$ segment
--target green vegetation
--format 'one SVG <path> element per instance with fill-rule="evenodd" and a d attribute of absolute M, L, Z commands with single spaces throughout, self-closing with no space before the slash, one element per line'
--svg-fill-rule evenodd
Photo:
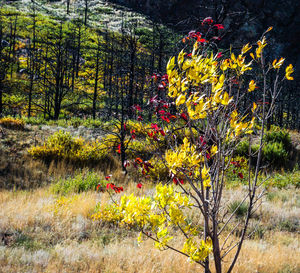
<path fill-rule="evenodd" d="M 55 183 L 51 186 L 51 191 L 57 194 L 61 194 L 64 195 L 71 193 L 78 193 L 91 190 L 95 191 L 98 185 L 99 185 L 103 188 L 105 188 L 107 181 L 103 179 L 100 175 L 94 172 L 89 172 L 91 171 L 84 172 L 82 171 L 73 177 L 69 177 L 64 179 L 62 178 L 60 179 Z"/>

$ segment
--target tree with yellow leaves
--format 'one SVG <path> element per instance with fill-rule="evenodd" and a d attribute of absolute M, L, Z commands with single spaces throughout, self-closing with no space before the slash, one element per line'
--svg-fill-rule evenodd
<path fill-rule="evenodd" d="M 244 242 L 249 235 L 248 229 L 250 220 L 259 205 L 259 201 L 264 193 L 263 184 L 258 178 L 261 168 L 262 149 L 266 122 L 274 109 L 275 101 L 279 93 L 281 83 L 279 70 L 284 63 L 284 58 L 268 63 L 264 55 L 264 49 L 267 45 L 266 33 L 272 29 L 269 28 L 255 46 L 245 45 L 239 53 L 231 52 L 228 56 L 222 57 L 212 49 L 210 41 L 204 39 L 198 34 L 193 32 L 190 36 L 197 39 L 190 52 L 181 51 L 177 57 L 171 58 L 167 66 L 168 85 L 168 95 L 173 104 L 165 101 L 155 101 L 156 118 L 161 121 L 146 128 L 149 142 L 156 146 L 156 155 L 165 165 L 170 175 L 170 185 L 158 184 L 153 196 L 137 197 L 133 195 L 121 197 L 120 203 L 97 213 L 92 217 L 108 220 L 139 229 L 141 232 L 139 242 L 144 238 L 149 238 L 155 241 L 155 246 L 160 249 L 171 249 L 187 257 L 191 262 L 195 262 L 203 267 L 205 273 L 211 272 L 211 264 L 213 264 L 216 272 L 232 272 Z M 238 166 L 239 162 L 234 161 L 233 156 L 237 145 L 241 139 L 247 137 L 250 143 L 254 134 L 259 135 L 260 144 L 257 153 L 257 160 L 255 165 L 249 159 L 254 155 L 250 150 L 245 193 L 236 209 L 246 203 L 247 211 L 243 220 L 234 221 L 235 210 L 230 213 L 223 199 L 224 189 L 228 181 L 227 174 L 231 165 Z M 184 239 L 181 248 L 172 244 L 174 233 L 182 235 Z M 139 159 L 139 166 L 146 175 L 151 165 Z M 290 80 L 293 68 L 290 64 L 286 69 L 285 79 Z M 275 80 L 271 85 L 267 80 L 268 73 L 275 73 Z M 246 180 L 241 170 L 237 175 L 242 180 Z M 177 131 L 185 132 L 181 138 L 176 135 Z M 194 220 L 189 216 L 191 211 L 197 215 Z M 170 105 L 174 105 L 172 113 L 167 112 Z M 262 73 L 251 74 L 254 68 Z M 253 101 L 253 92 L 259 100 Z M 161 149 L 162 143 L 166 149 Z M 267 102 L 267 95 L 271 99 Z"/>

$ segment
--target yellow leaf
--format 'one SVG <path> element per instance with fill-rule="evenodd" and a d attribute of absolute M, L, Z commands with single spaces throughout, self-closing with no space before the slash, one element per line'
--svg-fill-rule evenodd
<path fill-rule="evenodd" d="M 176 102 L 177 107 L 178 106 L 184 104 L 184 103 L 186 100 L 186 98 L 184 94 L 181 94 L 177 97 Z"/>
<path fill-rule="evenodd" d="M 257 104 L 254 102 L 253 101 L 253 106 L 251 110 L 253 113 L 254 113 L 257 108 Z"/>
<path fill-rule="evenodd" d="M 250 92 L 254 91 L 257 87 L 255 82 L 253 81 L 255 80 L 251 80 L 249 84 L 248 92 Z"/>
<path fill-rule="evenodd" d="M 249 51 L 252 47 L 253 46 L 249 46 L 249 43 L 247 44 L 243 47 L 241 53 L 242 51 L 242 55 Z"/>
<path fill-rule="evenodd" d="M 224 92 L 224 93 L 221 100 L 221 104 L 226 105 L 228 105 L 231 100 L 228 93 L 226 92 Z"/>
<path fill-rule="evenodd" d="M 294 78 L 290 76 L 294 71 L 292 64 L 290 64 L 290 65 L 286 67 L 286 79 L 289 80 L 294 80 Z"/>
<path fill-rule="evenodd" d="M 277 63 L 277 59 L 274 60 L 272 64 L 273 68 L 275 69 L 279 69 L 283 63 L 285 59 L 284 58 L 280 58 L 280 59 Z"/>
<path fill-rule="evenodd" d="M 272 30 L 273 28 L 274 27 L 270 26 L 265 33 L 266 33 Z"/>
<path fill-rule="evenodd" d="M 170 59 L 169 60 L 167 66 L 167 73 L 170 74 L 168 73 L 172 71 L 175 66 L 175 56 Z"/>
<path fill-rule="evenodd" d="M 177 61 L 178 59 L 178 65 L 181 65 L 182 64 L 184 60 L 185 53 L 183 50 L 179 53 L 178 57 Z"/>

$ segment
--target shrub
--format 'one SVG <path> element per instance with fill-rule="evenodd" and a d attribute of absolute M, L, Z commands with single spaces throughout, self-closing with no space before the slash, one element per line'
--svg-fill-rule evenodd
<path fill-rule="evenodd" d="M 137 157 L 141 157 L 145 159 L 146 159 L 150 158 L 152 153 L 153 153 L 153 148 L 147 140 L 143 140 L 139 141 L 140 140 L 133 140 L 135 141 L 131 141 L 128 145 L 128 147 L 126 151 L 127 156 L 129 159 L 133 159 Z"/>
<path fill-rule="evenodd" d="M 268 180 L 265 183 L 266 186 L 270 186 L 275 187 L 281 189 L 285 188 L 291 185 L 293 185 L 297 188 L 299 188 L 300 186 L 300 171 L 295 169 L 291 172 L 276 173 Z"/>
<path fill-rule="evenodd" d="M 113 163 L 113 159 L 108 153 L 107 149 L 97 141 L 90 142 L 86 142 L 81 138 L 73 138 L 69 132 L 59 131 L 50 136 L 45 143 L 41 146 L 34 147 L 30 148 L 28 152 L 32 156 L 37 159 L 41 159 L 49 163 L 54 160 L 65 160 L 71 163 L 77 163 L 85 165 L 88 164 L 95 164 L 104 163 L 110 165 Z"/>
<path fill-rule="evenodd" d="M 24 128 L 25 124 L 23 120 L 19 119 L 17 119 L 10 117 L 0 118 L 0 125 L 4 127 L 9 129 L 20 130 L 24 130 Z"/>
<path fill-rule="evenodd" d="M 48 122 L 42 117 L 32 117 L 28 118 L 24 117 L 21 119 L 27 124 L 34 125 L 38 125 L 45 124 Z"/>
<path fill-rule="evenodd" d="M 71 192 L 75 193 L 79 193 L 85 191 L 91 190 L 95 190 L 98 184 L 100 184 L 104 188 L 107 183 L 107 181 L 102 179 L 101 178 L 98 174 L 93 172 L 89 172 L 83 173 L 81 172 L 75 176 L 64 179 L 59 179 L 51 188 L 52 191 L 57 194 L 67 194 Z"/>
<path fill-rule="evenodd" d="M 149 174 L 152 180 L 157 181 L 167 181 L 167 180 L 169 176 L 169 171 L 168 169 L 162 160 L 154 156 L 149 161 L 153 167 L 153 168 L 150 169 Z"/>
<path fill-rule="evenodd" d="M 288 151 L 291 147 L 291 139 L 289 134 L 288 131 L 284 130 L 278 130 L 270 132 L 269 133 L 268 131 L 264 137 L 265 142 L 270 143 L 282 143 L 283 147 Z"/>
<path fill-rule="evenodd" d="M 237 217 L 242 217 L 246 216 L 248 208 L 248 204 L 244 202 L 242 205 L 240 200 L 236 200 L 229 204 L 228 209 L 230 213 L 234 213 L 236 216 Z"/>
<path fill-rule="evenodd" d="M 268 142 L 263 148 L 263 156 L 264 160 L 271 164 L 272 166 L 277 167 L 283 166 L 288 158 L 288 152 L 285 150 L 284 145 L 282 142 Z"/>
<path fill-rule="evenodd" d="M 235 153 L 235 155 L 239 156 L 243 156 L 247 157 L 249 154 L 249 141 L 245 140 L 243 141 L 242 141 L 238 144 L 234 153 Z"/>
<path fill-rule="evenodd" d="M 135 130 L 135 133 L 137 137 L 145 137 L 147 135 L 147 131 L 146 128 L 149 127 L 151 127 L 146 124 L 143 124 L 137 121 L 129 120 L 127 123 L 127 127 L 131 132 L 131 130 Z"/>

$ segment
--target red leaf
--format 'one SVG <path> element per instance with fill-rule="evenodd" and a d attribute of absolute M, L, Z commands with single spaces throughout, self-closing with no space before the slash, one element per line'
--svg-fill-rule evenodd
<path fill-rule="evenodd" d="M 212 24 L 213 23 L 213 19 L 210 17 L 205 18 L 202 22 L 202 25 L 206 24 L 204 23 L 208 24 Z"/>
<path fill-rule="evenodd" d="M 131 135 L 132 139 L 135 139 L 136 138 L 135 131 L 136 130 L 131 130 Z"/>
<path fill-rule="evenodd" d="M 238 175 L 242 180 L 244 177 L 242 173 L 240 172 L 239 171 Z"/>
<path fill-rule="evenodd" d="M 105 178 L 108 182 L 109 180 L 109 179 L 113 176 L 111 174 L 105 177 Z"/>
<path fill-rule="evenodd" d="M 140 188 L 138 189 L 142 188 L 143 185 L 140 183 L 138 183 L 137 186 L 137 188 Z"/>
<path fill-rule="evenodd" d="M 224 26 L 221 24 L 215 24 L 214 27 L 215 27 L 219 30 L 224 29 Z"/>
<path fill-rule="evenodd" d="M 142 116 L 138 116 L 137 120 L 139 121 L 143 121 L 143 120 Z"/>
<path fill-rule="evenodd" d="M 120 144 L 117 146 L 118 150 L 117 148 L 117 153 L 121 154 L 121 144 Z"/>
<path fill-rule="evenodd" d="M 157 124 L 153 124 L 152 122 L 151 127 L 151 128 L 157 130 L 158 132 L 159 128 Z"/>
<path fill-rule="evenodd" d="M 198 37 L 197 41 L 201 43 L 206 43 L 208 41 L 202 38 L 200 38 Z"/>
<path fill-rule="evenodd" d="M 151 139 L 153 136 L 153 131 L 149 132 L 147 132 L 148 135 Z"/>
<path fill-rule="evenodd" d="M 164 135 L 165 137 L 165 132 L 161 129 L 159 131 L 163 137 Z"/>
<path fill-rule="evenodd" d="M 140 158 L 136 158 L 135 161 L 137 164 L 142 164 L 143 162 L 144 161 Z"/>
<path fill-rule="evenodd" d="M 112 183 L 108 183 L 106 186 L 107 189 L 111 188 L 112 189 L 116 188 L 114 187 L 116 186 Z"/>
<path fill-rule="evenodd" d="M 161 116 L 161 119 L 167 122 L 168 124 L 170 122 L 169 118 L 168 118 L 165 116 Z"/>
<path fill-rule="evenodd" d="M 179 116 L 186 121 L 188 121 L 187 115 L 184 113 L 183 113 Z"/>

